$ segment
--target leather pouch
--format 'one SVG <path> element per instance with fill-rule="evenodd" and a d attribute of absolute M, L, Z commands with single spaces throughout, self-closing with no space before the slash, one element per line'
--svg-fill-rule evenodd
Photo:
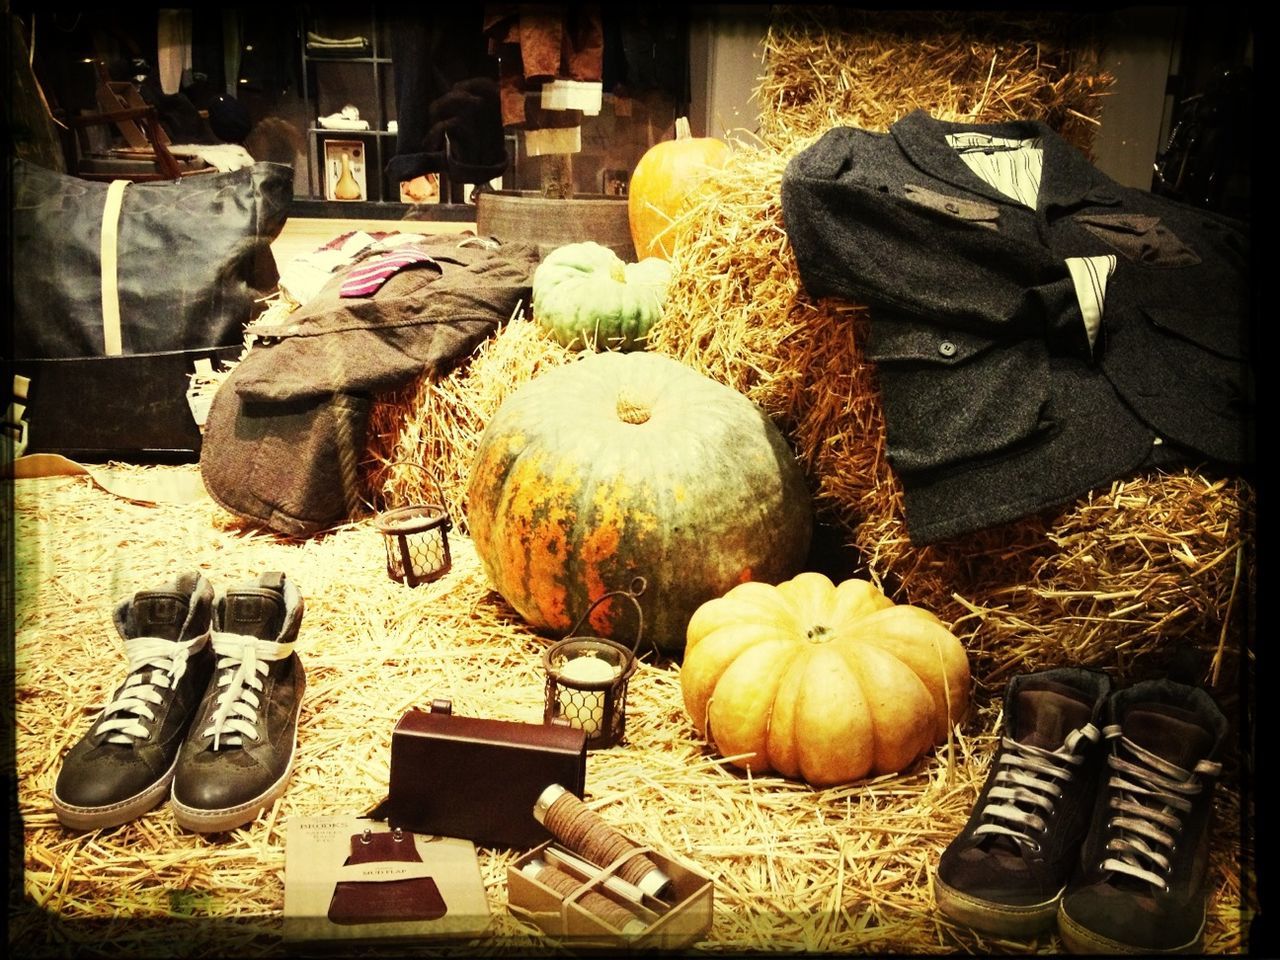
<path fill-rule="evenodd" d="M 447 907 L 434 878 L 428 876 L 383 880 L 371 879 L 338 881 L 327 914 L 329 921 L 342 925 L 405 921 L 430 921 L 445 916 Z M 351 836 L 351 852 L 343 866 L 401 862 L 421 863 L 413 835 L 397 830 L 390 833 L 367 833 Z"/>
<path fill-rule="evenodd" d="M 548 840 L 551 836 L 532 814 L 535 801 L 546 787 L 557 782 L 581 797 L 585 786 L 586 734 L 566 724 L 533 724 L 453 716 L 450 700 L 436 700 L 428 712 L 415 708 L 402 717 L 392 733 L 389 796 L 367 816 L 413 832 L 464 838 L 486 847 L 527 848 Z"/>

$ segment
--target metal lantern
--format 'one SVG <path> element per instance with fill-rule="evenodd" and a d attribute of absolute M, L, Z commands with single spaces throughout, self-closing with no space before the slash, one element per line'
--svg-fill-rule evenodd
<path fill-rule="evenodd" d="M 447 533 L 452 527 L 442 488 L 432 473 L 418 463 L 405 462 L 397 465 L 411 466 L 424 471 L 438 494 L 438 501 L 404 506 L 387 510 L 376 517 L 374 523 L 384 537 L 387 557 L 387 571 L 390 578 L 413 587 L 435 580 L 447 573 L 452 563 Z"/>
<path fill-rule="evenodd" d="M 547 678 L 544 722 L 564 721 L 586 732 L 587 749 L 595 749 L 612 746 L 621 741 L 625 725 L 625 705 L 628 682 L 636 666 L 636 658 L 643 631 L 643 615 L 637 599 L 647 587 L 644 577 L 637 577 L 628 590 L 611 591 L 593 602 L 567 636 L 544 650 L 543 663 Z M 597 605 L 614 596 L 627 597 L 635 607 L 637 620 L 635 638 L 630 648 L 610 639 L 576 635 Z"/>

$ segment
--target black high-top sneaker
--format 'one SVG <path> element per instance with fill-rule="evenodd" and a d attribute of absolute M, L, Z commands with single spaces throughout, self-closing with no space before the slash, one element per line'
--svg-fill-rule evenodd
<path fill-rule="evenodd" d="M 83 830 L 116 826 L 146 813 L 168 794 L 180 748 L 212 671 L 213 657 L 209 644 L 215 591 L 200 573 L 194 571 L 159 589 L 140 591 L 116 604 L 114 623 L 124 642 L 129 674 L 90 729 L 66 754 L 51 797 L 55 813 L 63 825 Z"/>
<path fill-rule="evenodd" d="M 1114 954 L 1199 952 L 1207 914 L 1207 877 L 1214 789 L 1229 726 L 1219 707 L 1204 690 L 1166 680 L 1141 682 L 1112 696 L 1106 728 L 1107 766 L 1078 870 L 1059 908 L 1058 927 L 1065 946 L 1073 952 Z"/>
<path fill-rule="evenodd" d="M 1031 936 L 1051 927 L 1089 825 L 1101 764 L 1099 723 L 1112 686 L 1107 675 L 1086 669 L 1060 668 L 1013 678 L 1006 692 L 1003 721 L 1005 731 L 985 783 L 965 827 L 943 853 L 934 880 L 935 899 L 942 913 L 974 929 L 1015 937 Z"/>
<path fill-rule="evenodd" d="M 215 671 L 180 754 L 170 802 L 178 825 L 197 832 L 227 831 L 248 823 L 284 793 L 293 765 L 296 749 L 296 727 L 305 684 L 304 670 L 293 648 L 303 613 L 303 600 L 296 587 L 279 572 L 262 574 L 257 581 L 227 591 L 216 603 L 212 647 L 217 657 Z"/>

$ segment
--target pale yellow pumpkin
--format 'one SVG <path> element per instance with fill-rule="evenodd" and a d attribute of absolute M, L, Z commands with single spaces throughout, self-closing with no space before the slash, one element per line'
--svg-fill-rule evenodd
<path fill-rule="evenodd" d="M 837 585 L 819 573 L 807 572 L 777 585 L 748 581 L 701 605 L 689 621 L 680 677 L 685 706 L 697 730 L 731 763 L 754 772 L 773 772 L 823 787 L 904 770 L 934 745 L 945 740 L 951 726 L 963 718 L 970 700 L 969 660 L 961 643 L 940 620 L 923 608 L 895 604 L 868 580 L 850 579 Z"/>

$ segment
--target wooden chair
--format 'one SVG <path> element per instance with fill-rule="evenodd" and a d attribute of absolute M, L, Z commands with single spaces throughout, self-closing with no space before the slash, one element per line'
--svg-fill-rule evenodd
<path fill-rule="evenodd" d="M 215 167 L 193 155 L 175 154 L 169 149 L 170 142 L 159 120 L 156 108 L 143 100 L 139 90 L 132 82 L 111 81 L 104 62 L 96 63 L 99 79 L 96 94 L 98 113 L 66 118 L 72 136 L 63 139 L 69 171 L 80 178 L 99 181 L 128 180 L 136 182 L 179 178 L 185 176 L 215 172 Z M 94 152 L 88 142 L 87 127 L 112 125 L 125 146 Z"/>

